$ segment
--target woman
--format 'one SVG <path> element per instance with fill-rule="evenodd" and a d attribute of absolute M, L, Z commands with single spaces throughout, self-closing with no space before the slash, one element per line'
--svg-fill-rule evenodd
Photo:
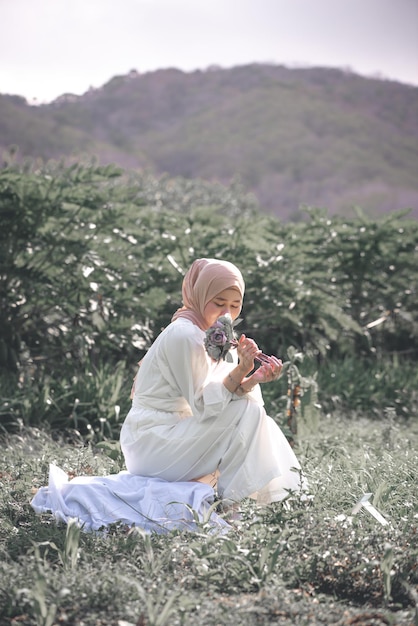
<path fill-rule="evenodd" d="M 221 530 L 229 525 L 213 511 L 214 488 L 217 480 L 218 494 L 228 507 L 248 496 L 263 504 L 280 500 L 289 493 L 301 489 L 300 467 L 292 450 L 279 428 L 264 410 L 259 384 L 277 380 L 283 365 L 276 357 L 268 357 L 266 363 L 253 372 L 254 360 L 261 353 L 253 339 L 242 336 L 234 353 L 235 362 L 213 361 L 205 349 L 206 332 L 221 315 L 229 314 L 235 320 L 241 311 L 244 292 L 244 281 L 238 269 L 230 263 L 213 259 L 197 259 L 183 280 L 183 306 L 174 314 L 172 322 L 159 336 L 143 359 L 134 384 L 132 406 L 121 429 L 121 445 L 128 470 L 107 476 L 81 476 L 71 479 L 59 468 L 51 464 L 48 486 L 40 488 L 31 503 L 37 513 L 51 512 L 57 520 L 68 522 L 76 519 L 83 529 L 97 531 L 117 522 L 141 528 L 147 532 L 167 532 L 173 529 L 192 530 L 196 528 L 195 512 L 200 522 L 208 522 Z"/>
<path fill-rule="evenodd" d="M 254 360 L 261 352 L 255 342 L 244 335 L 240 338 L 233 363 L 211 360 L 205 348 L 206 330 L 212 326 L 220 316 L 228 314 L 235 320 L 240 315 L 244 294 L 244 281 L 238 268 L 226 261 L 202 258 L 194 261 L 184 278 L 182 290 L 183 305 L 174 315 L 171 322 L 158 337 L 142 361 L 134 383 L 132 407 L 122 427 L 120 440 L 128 471 L 132 474 L 163 479 L 170 482 L 204 480 L 210 474 L 217 482 L 218 495 L 226 502 L 237 502 L 249 496 L 261 504 L 281 500 L 289 493 L 301 489 L 300 466 L 290 446 L 276 423 L 266 415 L 259 384 L 276 381 L 282 370 L 282 362 L 273 356 L 254 371 Z"/>

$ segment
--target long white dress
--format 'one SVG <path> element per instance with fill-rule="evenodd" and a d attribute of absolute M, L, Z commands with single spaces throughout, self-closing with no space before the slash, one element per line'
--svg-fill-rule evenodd
<path fill-rule="evenodd" d="M 197 530 L 201 524 L 208 526 L 210 531 L 223 532 L 230 526 L 213 510 L 214 492 L 209 485 L 196 482 L 183 482 L 169 483 L 163 480 L 134 475 L 124 471 L 112 475 L 102 476 L 80 476 L 70 480 L 65 472 L 51 463 L 50 467 L 48 485 L 40 488 L 32 499 L 31 504 L 36 513 L 43 514 L 47 513 L 52 514 L 56 521 L 66 523 L 75 522 L 85 531 L 106 532 L 110 525 L 118 523 L 139 528 L 148 533 L 165 533 L 173 530 L 192 531 Z"/>
<path fill-rule="evenodd" d="M 132 406 L 121 429 L 121 444 L 128 470 L 109 476 L 82 476 L 70 480 L 62 470 L 51 464 L 48 485 L 40 488 L 30 503 L 37 513 L 51 513 L 57 521 L 68 522 L 74 520 L 85 530 L 98 531 L 116 522 L 138 526 L 147 532 L 167 532 L 174 529 L 193 530 L 198 527 L 197 520 L 223 532 L 229 525 L 213 511 L 215 493 L 211 485 L 194 482 L 196 478 L 218 471 L 218 493 L 224 500 L 234 502 L 250 496 L 263 504 L 283 499 L 288 493 L 298 491 L 304 486 L 298 461 L 282 432 L 272 419 L 266 415 L 259 387 L 243 398 L 229 392 L 222 382 L 233 365 L 225 362 L 215 363 L 208 356 L 204 347 L 205 333 L 190 321 L 180 318 L 168 326 L 157 339 L 143 360 L 136 379 Z"/>
<path fill-rule="evenodd" d="M 223 500 L 235 502 L 249 496 L 261 504 L 280 500 L 303 487 L 300 466 L 292 449 L 278 426 L 266 413 L 259 386 L 243 397 L 229 392 L 222 382 L 227 374 L 236 364 L 223 361 L 216 363 L 208 355 L 204 346 L 205 333 L 187 319 L 179 318 L 168 326 L 158 337 L 141 363 L 135 382 L 132 407 L 122 426 L 120 440 L 128 471 L 132 474 L 163 479 L 167 481 L 190 481 L 219 470 L 218 493 Z"/>

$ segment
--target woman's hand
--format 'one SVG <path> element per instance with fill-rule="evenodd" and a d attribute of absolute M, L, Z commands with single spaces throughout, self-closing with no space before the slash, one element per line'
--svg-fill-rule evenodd
<path fill-rule="evenodd" d="M 246 381 L 253 386 L 258 383 L 265 383 L 272 382 L 278 379 L 281 374 L 283 366 L 282 361 L 274 356 L 268 357 L 269 363 L 263 363 Z"/>
<path fill-rule="evenodd" d="M 238 342 L 237 349 L 239 361 L 239 367 L 242 373 L 242 378 L 254 369 L 254 360 L 257 355 L 262 353 L 253 339 L 248 338 L 244 335 L 241 335 Z"/>

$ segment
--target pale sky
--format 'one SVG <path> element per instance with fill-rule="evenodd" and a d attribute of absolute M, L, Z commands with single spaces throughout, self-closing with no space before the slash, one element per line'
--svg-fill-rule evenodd
<path fill-rule="evenodd" d="M 91 87 L 100 87 L 116 75 L 123 75 L 134 69 L 141 73 L 169 67 L 190 71 L 216 65 L 226 68 L 253 62 L 283 64 L 291 67 L 304 66 L 320 66 L 346 68 L 369 77 L 379 76 L 418 86 L 418 0 L 0 0 L 0 93 L 19 94 L 31 101 L 48 102 L 65 93 L 83 94 Z"/>

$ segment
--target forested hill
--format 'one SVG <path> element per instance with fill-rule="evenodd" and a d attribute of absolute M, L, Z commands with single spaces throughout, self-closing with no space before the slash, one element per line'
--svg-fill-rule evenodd
<path fill-rule="evenodd" d="M 171 68 L 141 75 L 134 71 L 114 78 L 100 88 L 91 90 L 83 96 L 64 95 L 49 105 L 30 106 L 19 96 L 0 95 L 0 147 L 18 146 L 20 155 L 46 159 L 95 154 L 101 162 L 114 162 L 129 168 L 148 168 L 152 173 L 228 182 L 238 176 L 245 188 L 255 193 L 262 208 L 286 219 L 298 219 L 300 204 L 326 207 L 330 213 L 345 212 L 356 204 L 372 215 L 410 207 L 418 218 L 418 88 L 394 82 L 362 77 L 342 70 L 318 68 L 290 69 L 282 66 L 255 64 L 229 69 L 214 68 L 187 73 Z"/>

